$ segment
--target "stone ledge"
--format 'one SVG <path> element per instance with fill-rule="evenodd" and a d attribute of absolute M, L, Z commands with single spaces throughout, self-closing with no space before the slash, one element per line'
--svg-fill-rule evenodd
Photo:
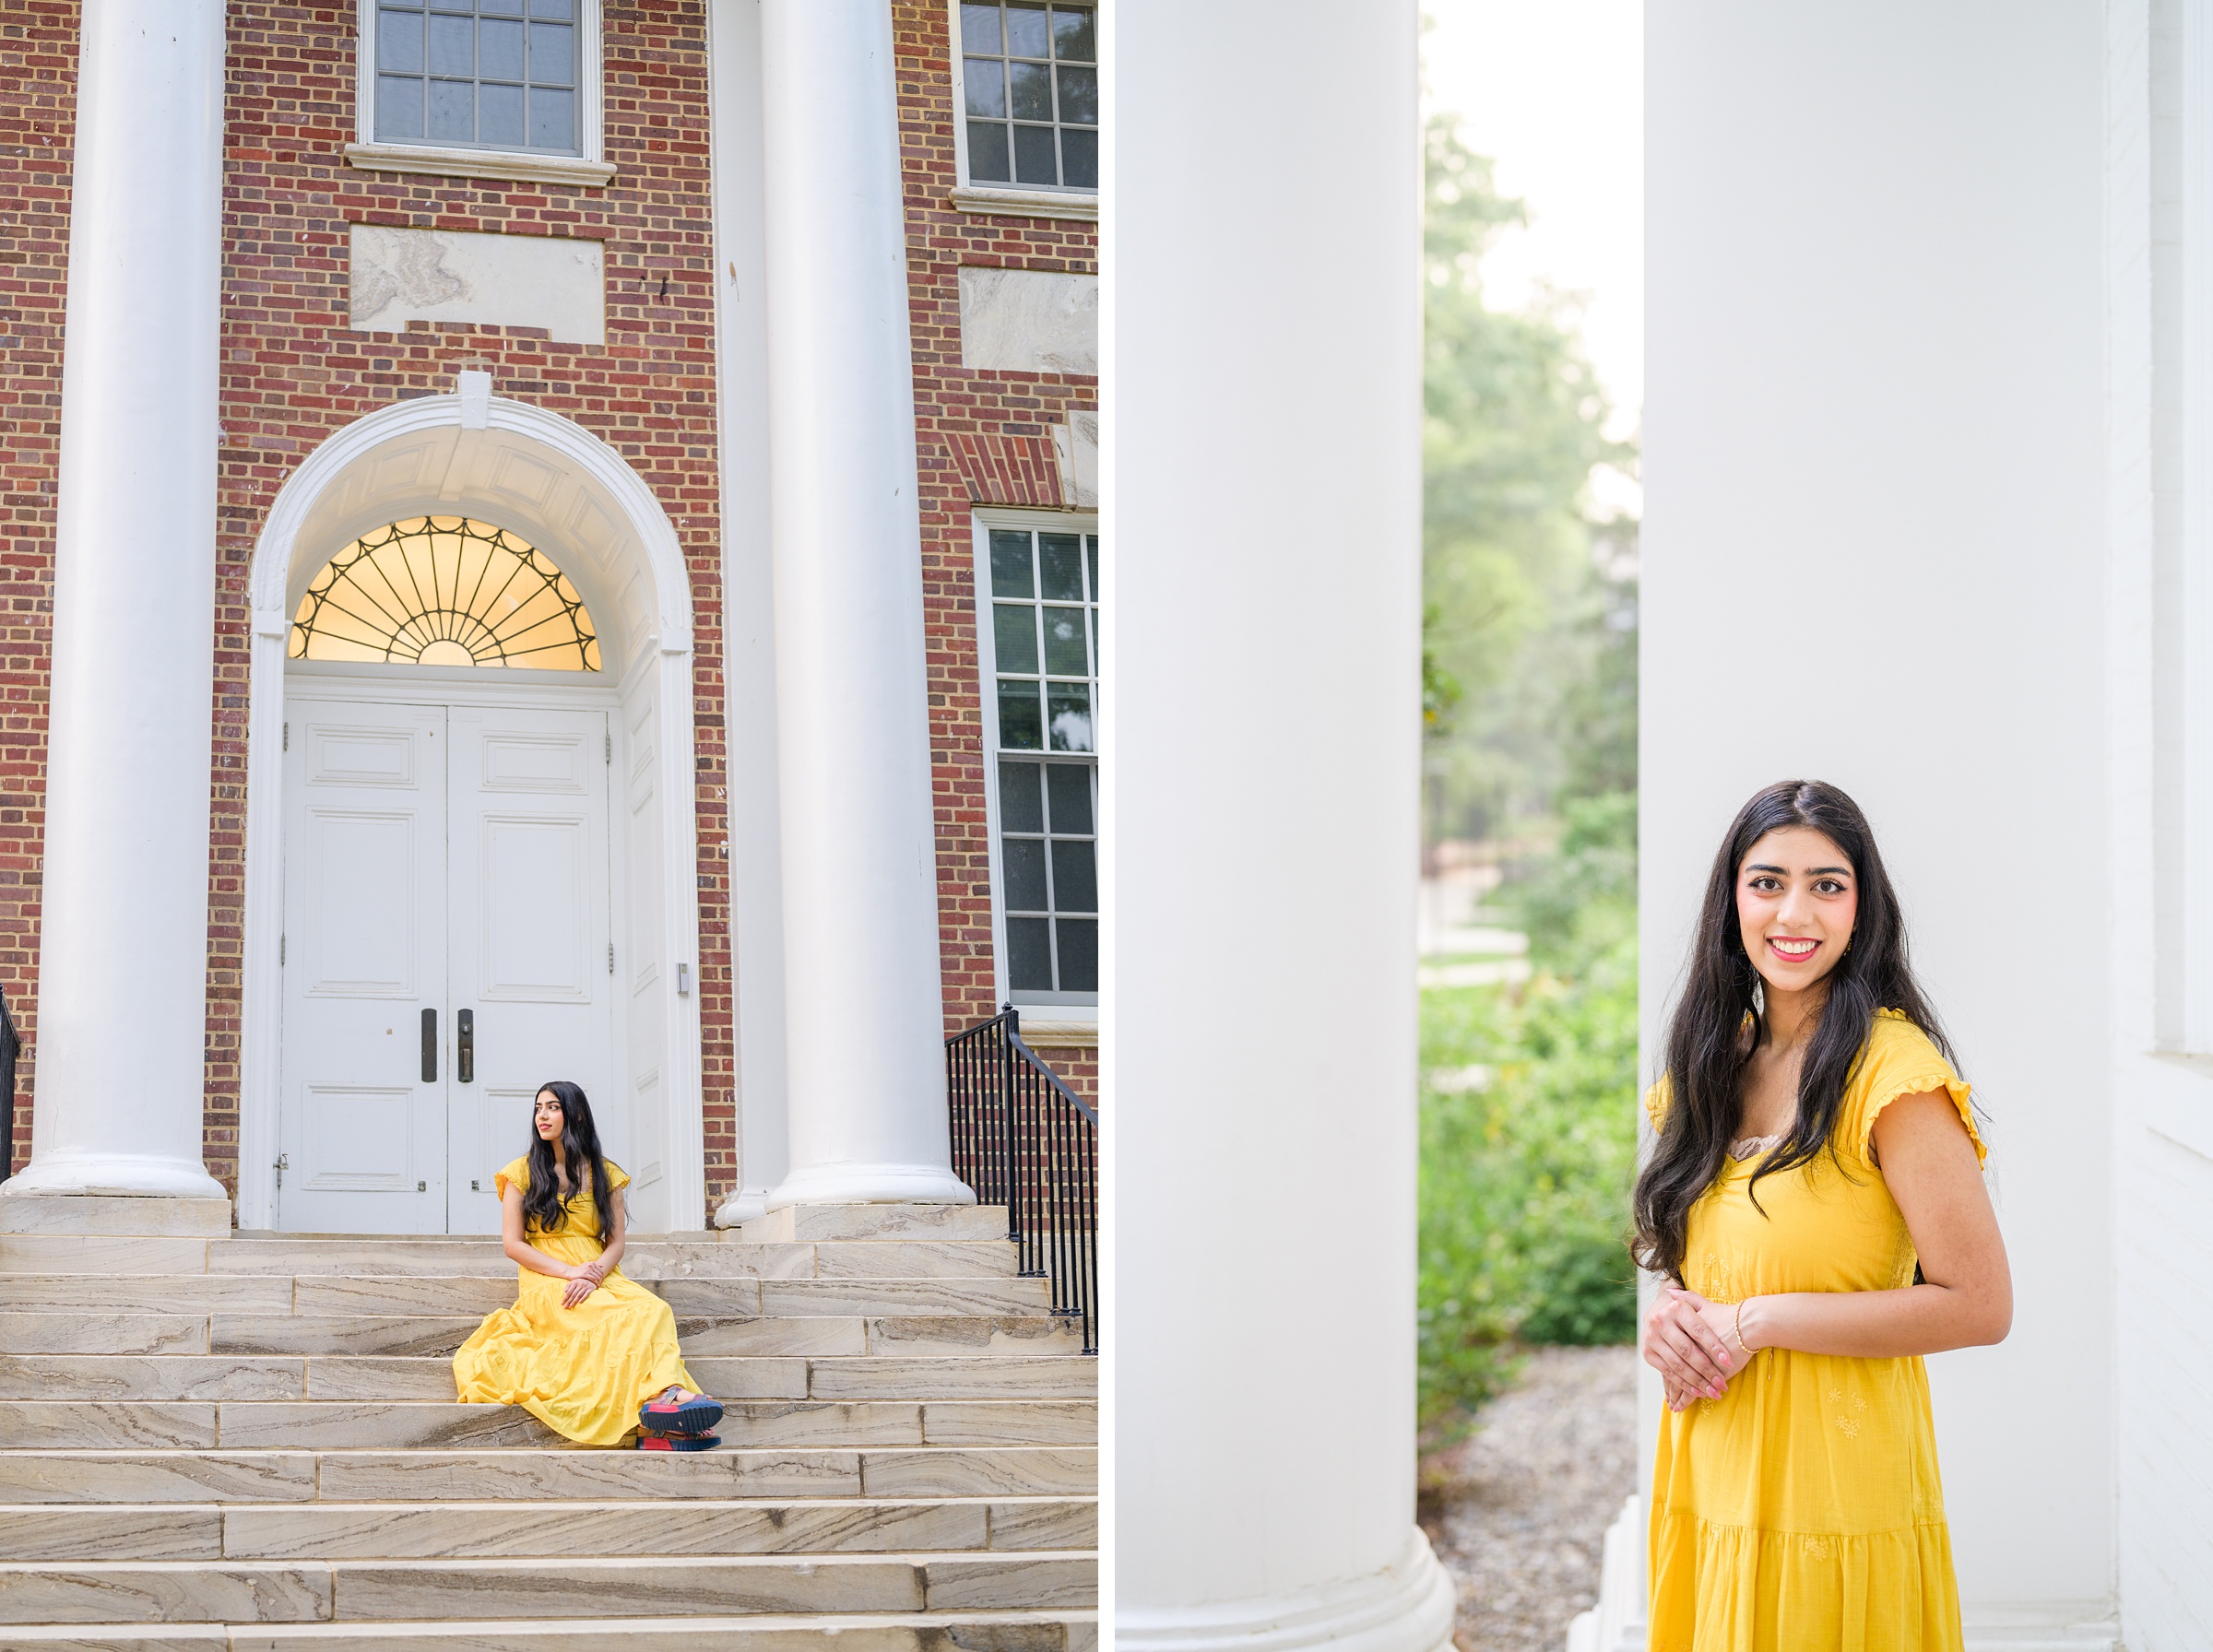
<path fill-rule="evenodd" d="M 231 1201 L 220 1198 L 134 1197 L 90 1195 L 39 1194 L 0 1198 L 0 1233 L 133 1236 L 222 1237 L 231 1233 Z"/>
<path fill-rule="evenodd" d="M 346 161 L 360 170 L 565 184 L 601 189 L 610 183 L 618 171 L 613 163 L 574 158 L 410 145 L 354 143 L 344 147 Z"/>
<path fill-rule="evenodd" d="M 964 186 L 951 192 L 951 204 L 958 210 L 976 213 L 1034 218 L 1052 218 L 1096 221 L 1099 216 L 1098 196 L 1079 194 L 988 187 Z"/>

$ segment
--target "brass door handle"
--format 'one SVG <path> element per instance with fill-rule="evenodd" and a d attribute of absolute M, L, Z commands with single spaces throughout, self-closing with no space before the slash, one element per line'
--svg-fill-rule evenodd
<path fill-rule="evenodd" d="M 459 1082 L 468 1083 L 474 1080 L 474 1017 L 472 1009 L 463 1009 L 456 1013 L 457 1044 L 456 1052 L 456 1078 Z"/>

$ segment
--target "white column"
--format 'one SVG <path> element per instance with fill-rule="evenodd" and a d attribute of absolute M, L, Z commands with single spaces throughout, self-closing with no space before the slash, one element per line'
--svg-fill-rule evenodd
<path fill-rule="evenodd" d="M 908 312 L 890 7 L 881 0 L 766 0 L 762 11 L 771 493 L 786 954 L 789 1169 L 767 1202 L 969 1201 L 973 1197 L 950 1173 L 941 1061 L 942 1021 Z"/>
<path fill-rule="evenodd" d="M 221 1196 L 201 1151 L 208 863 L 224 31 L 221 0 L 87 0 L 81 21 L 65 358 L 41 912 L 33 1161 L 6 1193 Z"/>
<path fill-rule="evenodd" d="M 1414 0 L 1349 8 L 1330 0 L 1217 0 L 1204 6 L 1123 6 L 1113 13 L 1104 487 L 1111 530 L 1106 755 L 1109 951 L 1106 1037 L 1115 1270 L 1105 1322 L 1118 1409 L 1117 1643 L 1125 1652 L 1296 1646 L 1427 1652 L 1448 1644 L 1453 1591 L 1414 1524 L 1415 916 L 1419 716 L 1419 167 Z"/>

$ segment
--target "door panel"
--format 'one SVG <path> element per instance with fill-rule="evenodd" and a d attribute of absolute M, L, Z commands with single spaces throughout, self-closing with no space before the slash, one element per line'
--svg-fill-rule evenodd
<path fill-rule="evenodd" d="M 471 1010 L 475 1024 L 474 1079 L 449 1087 L 452 1178 L 448 1232 L 496 1232 L 500 1212 L 490 1194 L 495 1171 L 528 1147 L 530 1103 L 547 1080 L 572 1079 L 589 1095 L 606 1151 L 629 1166 L 628 1108 L 616 1085 L 609 891 L 607 720 L 605 713 L 450 707 L 450 952 L 452 1009 Z"/>
<path fill-rule="evenodd" d="M 286 769 L 286 938 L 278 1227 L 300 1233 L 497 1233 L 496 1169 L 527 1149 L 535 1092 L 549 1078 L 572 1078 L 590 1095 L 607 1150 L 630 1167 L 629 1099 L 616 1090 L 614 978 L 610 975 L 607 721 L 603 712 L 520 711 L 298 699 L 288 703 Z M 464 1082 L 456 1056 L 460 1010 L 473 1016 L 474 1075 Z M 426 1080 L 421 1013 L 438 1017 Z"/>
<path fill-rule="evenodd" d="M 445 716 L 442 708 L 303 701 L 288 705 L 285 774 L 286 835 L 284 1010 L 277 1220 L 281 1228 L 309 1232 L 435 1233 L 444 1229 L 444 1099 L 442 1080 L 421 1078 L 420 1011 L 445 1003 Z"/>

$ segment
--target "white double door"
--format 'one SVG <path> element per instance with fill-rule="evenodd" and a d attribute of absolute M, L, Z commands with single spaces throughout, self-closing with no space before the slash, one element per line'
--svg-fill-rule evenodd
<path fill-rule="evenodd" d="M 494 1172 L 528 1148 L 534 1094 L 546 1080 L 569 1078 L 586 1090 L 610 1156 L 628 1147 L 616 1076 L 609 914 L 609 719 L 604 711 L 396 703 L 307 697 L 289 696 L 285 731 L 285 939 L 283 952 L 283 1058 L 276 1226 L 292 1232 L 426 1233 L 498 1232 Z"/>

